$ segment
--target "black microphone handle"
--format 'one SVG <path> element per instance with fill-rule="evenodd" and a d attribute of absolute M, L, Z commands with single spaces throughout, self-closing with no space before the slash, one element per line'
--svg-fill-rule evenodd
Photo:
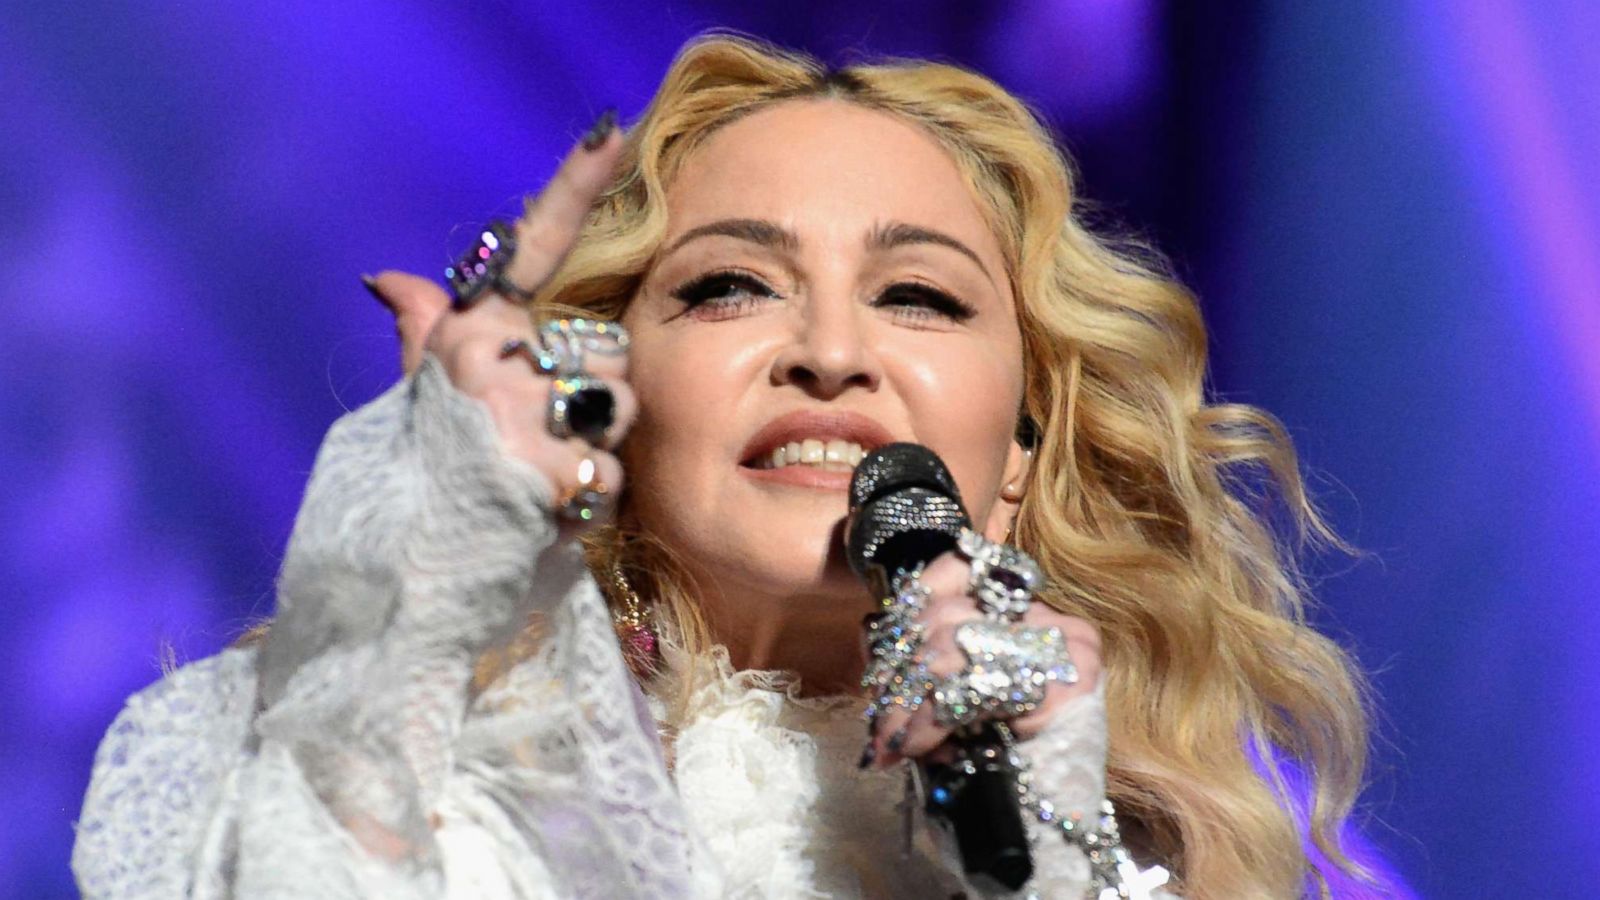
<path fill-rule="evenodd" d="M 965 874 L 985 893 L 993 892 L 990 880 L 1008 892 L 1020 890 L 1032 876 L 1033 864 L 1021 811 L 1015 772 L 1006 760 L 1007 752 L 992 724 L 986 724 L 976 734 L 951 738 L 973 769 L 969 773 L 964 766 L 919 762 L 928 813 L 945 820 L 953 833 Z"/>
<path fill-rule="evenodd" d="M 882 446 L 867 454 L 855 469 L 850 487 L 850 520 L 846 535 L 846 553 L 852 568 L 879 598 L 889 595 L 893 575 L 926 564 L 956 546 L 956 537 L 971 524 L 953 477 L 934 451 L 916 444 L 901 443 Z M 1006 750 L 993 726 L 951 736 L 966 761 L 957 765 L 919 764 L 929 817 L 948 824 L 954 834 L 968 879 L 987 891 L 990 881 L 1010 892 L 1022 888 L 1032 875 L 1033 865 L 1014 772 L 1008 761 Z"/>
<path fill-rule="evenodd" d="M 960 763 L 954 765 L 918 762 L 928 815 L 946 821 L 958 848 L 964 873 L 981 889 L 988 891 L 990 880 L 1009 892 L 1021 889 L 1033 874 L 1033 864 L 1014 769 L 1009 765 L 1006 747 L 992 724 L 986 723 L 973 733 L 954 733 L 950 739 L 972 771 Z"/>

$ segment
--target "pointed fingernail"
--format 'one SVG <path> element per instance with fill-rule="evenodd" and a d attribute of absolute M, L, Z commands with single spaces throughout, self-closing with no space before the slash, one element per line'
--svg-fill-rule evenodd
<path fill-rule="evenodd" d="M 868 743 L 865 747 L 858 763 L 858 768 L 864 770 L 868 768 L 876 758 L 876 748 L 874 743 Z"/>
<path fill-rule="evenodd" d="M 381 301 L 387 303 L 387 300 L 378 288 L 375 277 L 369 274 L 364 274 L 360 276 L 361 282 L 365 288 L 372 296 Z"/>
<path fill-rule="evenodd" d="M 903 727 L 890 736 L 886 744 L 888 750 L 897 754 L 901 752 L 907 738 L 907 729 Z"/>
<path fill-rule="evenodd" d="M 604 143 L 616 126 L 617 120 L 617 111 L 613 108 L 606 108 L 581 139 L 581 145 L 587 151 L 594 151 Z"/>

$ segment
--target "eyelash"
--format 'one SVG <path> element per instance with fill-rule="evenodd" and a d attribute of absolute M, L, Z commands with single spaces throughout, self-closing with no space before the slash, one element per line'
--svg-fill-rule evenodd
<path fill-rule="evenodd" d="M 698 318 L 705 318 L 717 321 L 742 315 L 767 298 L 776 297 L 775 293 L 763 283 L 752 276 L 738 272 L 724 270 L 711 272 L 696 278 L 672 291 L 672 296 L 686 304 L 686 313 L 692 313 Z M 731 303 L 729 289 L 737 289 L 741 292 Z"/>
<path fill-rule="evenodd" d="M 736 317 L 750 311 L 765 299 L 777 297 L 776 292 L 754 276 L 740 272 L 723 270 L 702 275 L 672 291 L 672 296 L 687 305 L 685 312 L 715 321 Z M 885 287 L 874 307 L 894 306 L 896 317 L 912 323 L 921 323 L 936 317 L 958 323 L 967 321 L 977 314 L 975 309 L 955 296 L 926 284 L 913 281 L 900 281 Z M 892 303 L 895 297 L 910 299 L 913 303 Z"/>

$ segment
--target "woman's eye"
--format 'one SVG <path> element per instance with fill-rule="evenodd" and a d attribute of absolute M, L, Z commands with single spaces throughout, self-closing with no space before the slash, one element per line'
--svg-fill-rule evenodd
<path fill-rule="evenodd" d="M 928 285 L 916 282 L 902 282 L 887 287 L 873 305 L 892 309 L 896 317 L 915 323 L 935 318 L 940 318 L 953 322 L 964 322 L 976 315 L 976 310 L 965 302 L 948 293 Z"/>
<path fill-rule="evenodd" d="M 765 300 L 777 296 L 773 290 L 754 276 L 735 272 L 713 272 L 696 278 L 672 291 L 672 296 L 684 303 L 688 312 L 700 317 L 722 318 L 731 317 L 744 313 Z"/>

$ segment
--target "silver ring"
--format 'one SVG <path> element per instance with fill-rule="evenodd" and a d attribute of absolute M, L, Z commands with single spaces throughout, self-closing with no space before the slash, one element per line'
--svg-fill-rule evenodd
<path fill-rule="evenodd" d="M 463 311 L 475 305 L 486 292 L 495 291 L 511 299 L 528 303 L 535 292 L 524 290 L 510 281 L 507 273 L 516 252 L 516 233 L 514 224 L 501 220 L 489 222 L 480 232 L 473 245 L 444 271 L 450 290 L 453 310 Z"/>
<path fill-rule="evenodd" d="M 626 355 L 630 340 L 625 328 L 618 323 L 589 318 L 560 318 L 543 322 L 538 329 L 539 341 L 556 365 L 556 370 L 564 375 L 579 375 L 585 371 L 585 355 L 590 352 L 600 356 L 613 357 Z"/>
<path fill-rule="evenodd" d="M 1035 592 L 1044 582 L 1043 573 L 1031 556 L 1009 545 L 997 543 L 970 529 L 961 529 L 956 546 L 970 561 L 969 586 L 973 596 L 978 600 L 985 614 L 1002 620 L 1015 621 L 1025 613 Z"/>
<path fill-rule="evenodd" d="M 559 336 L 568 341 L 578 343 L 583 350 L 607 356 L 625 355 L 631 341 L 626 329 L 619 323 L 606 320 L 581 317 L 552 319 L 542 324 L 541 330 L 549 334 Z"/>
<path fill-rule="evenodd" d="M 500 358 L 505 359 L 515 356 L 522 356 L 541 374 L 552 375 L 560 368 L 560 362 L 556 353 L 545 347 L 536 347 L 528 340 L 521 338 L 512 338 L 505 341 L 500 350 Z"/>
<path fill-rule="evenodd" d="M 961 728 L 984 718 L 1015 718 L 1035 711 L 1044 700 L 1049 682 L 1074 683 L 1079 675 L 1070 657 L 1062 631 L 1057 627 L 1036 627 L 990 619 L 965 622 L 956 629 L 955 641 L 968 658 L 968 666 L 961 672 L 938 681 L 931 690 L 935 722 L 949 729 Z"/>

